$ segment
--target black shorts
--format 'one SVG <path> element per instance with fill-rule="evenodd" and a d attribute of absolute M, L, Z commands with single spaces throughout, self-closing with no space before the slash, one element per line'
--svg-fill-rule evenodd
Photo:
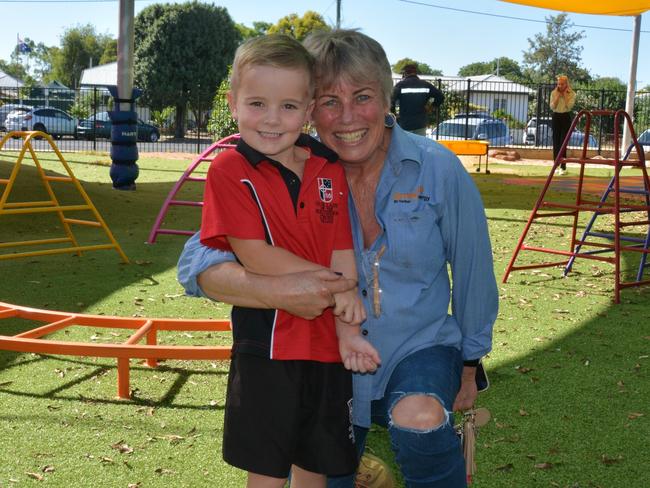
<path fill-rule="evenodd" d="M 228 382 L 224 424 L 223 457 L 227 463 L 246 471 L 278 478 L 287 478 L 292 463 L 308 471 L 334 476 L 354 473 L 358 463 L 353 437 L 351 420 L 352 376 L 340 363 L 322 363 L 313 361 L 289 360 L 280 361 L 244 353 L 236 353 L 231 360 Z"/>

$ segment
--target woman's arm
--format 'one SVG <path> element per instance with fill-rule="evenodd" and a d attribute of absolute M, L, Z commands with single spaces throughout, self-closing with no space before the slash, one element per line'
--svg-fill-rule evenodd
<path fill-rule="evenodd" d="M 252 273 L 236 262 L 226 262 L 207 268 L 198 274 L 197 281 L 205 295 L 213 299 L 240 306 L 259 308 L 282 309 L 294 315 L 310 320 L 322 314 L 323 310 L 334 305 L 334 295 L 356 287 L 356 281 L 345 278 L 327 269 L 288 274 L 280 276 L 266 276 Z"/>
<path fill-rule="evenodd" d="M 186 242 L 178 263 L 178 279 L 188 295 L 205 297 L 240 306 L 263 308 L 281 309 L 306 319 L 312 319 L 320 315 L 325 308 L 334 305 L 333 294 L 352 289 L 357 285 L 354 280 L 346 279 L 329 270 L 324 270 L 289 274 L 274 277 L 253 274 L 247 271 L 236 261 L 232 253 L 217 250 L 201 244 L 198 232 Z"/>

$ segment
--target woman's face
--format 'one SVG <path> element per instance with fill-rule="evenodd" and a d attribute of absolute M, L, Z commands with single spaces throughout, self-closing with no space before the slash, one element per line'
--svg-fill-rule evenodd
<path fill-rule="evenodd" d="M 384 118 L 388 110 L 387 104 L 378 83 L 358 84 L 347 81 L 340 81 L 333 86 L 317 89 L 314 109 L 312 113 L 312 118 L 322 142 L 338 153 L 342 162 L 349 164 L 365 164 L 370 162 L 375 163 L 382 161 L 385 153 L 382 148 L 385 131 Z"/>

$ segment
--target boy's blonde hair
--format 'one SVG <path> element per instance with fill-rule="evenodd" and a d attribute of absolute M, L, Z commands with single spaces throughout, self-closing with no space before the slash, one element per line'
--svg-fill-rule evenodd
<path fill-rule="evenodd" d="M 304 42 L 307 49 L 316 59 L 315 72 L 316 82 L 320 88 L 326 89 L 333 86 L 341 79 L 359 84 L 378 83 L 386 106 L 390 105 L 390 100 L 393 87 L 392 71 L 385 52 L 381 45 L 375 40 L 364 34 L 354 29 L 336 29 L 332 31 L 318 31 L 309 35 Z"/>
<path fill-rule="evenodd" d="M 303 69 L 309 74 L 309 94 L 313 96 L 314 88 L 314 58 L 296 39 L 284 34 L 270 34 L 249 39 L 239 46 L 236 51 L 232 67 L 231 82 L 231 88 L 235 93 L 243 72 L 253 66 L 269 66 L 277 68 L 294 69 Z"/>

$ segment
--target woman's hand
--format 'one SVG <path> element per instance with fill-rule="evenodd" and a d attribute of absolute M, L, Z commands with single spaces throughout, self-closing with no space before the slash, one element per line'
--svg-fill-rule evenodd
<path fill-rule="evenodd" d="M 460 390 L 459 391 L 454 402 L 453 411 L 463 411 L 471 409 L 474 405 L 474 403 L 478 395 L 478 392 L 476 384 L 476 367 L 465 366 L 462 373 Z"/>

